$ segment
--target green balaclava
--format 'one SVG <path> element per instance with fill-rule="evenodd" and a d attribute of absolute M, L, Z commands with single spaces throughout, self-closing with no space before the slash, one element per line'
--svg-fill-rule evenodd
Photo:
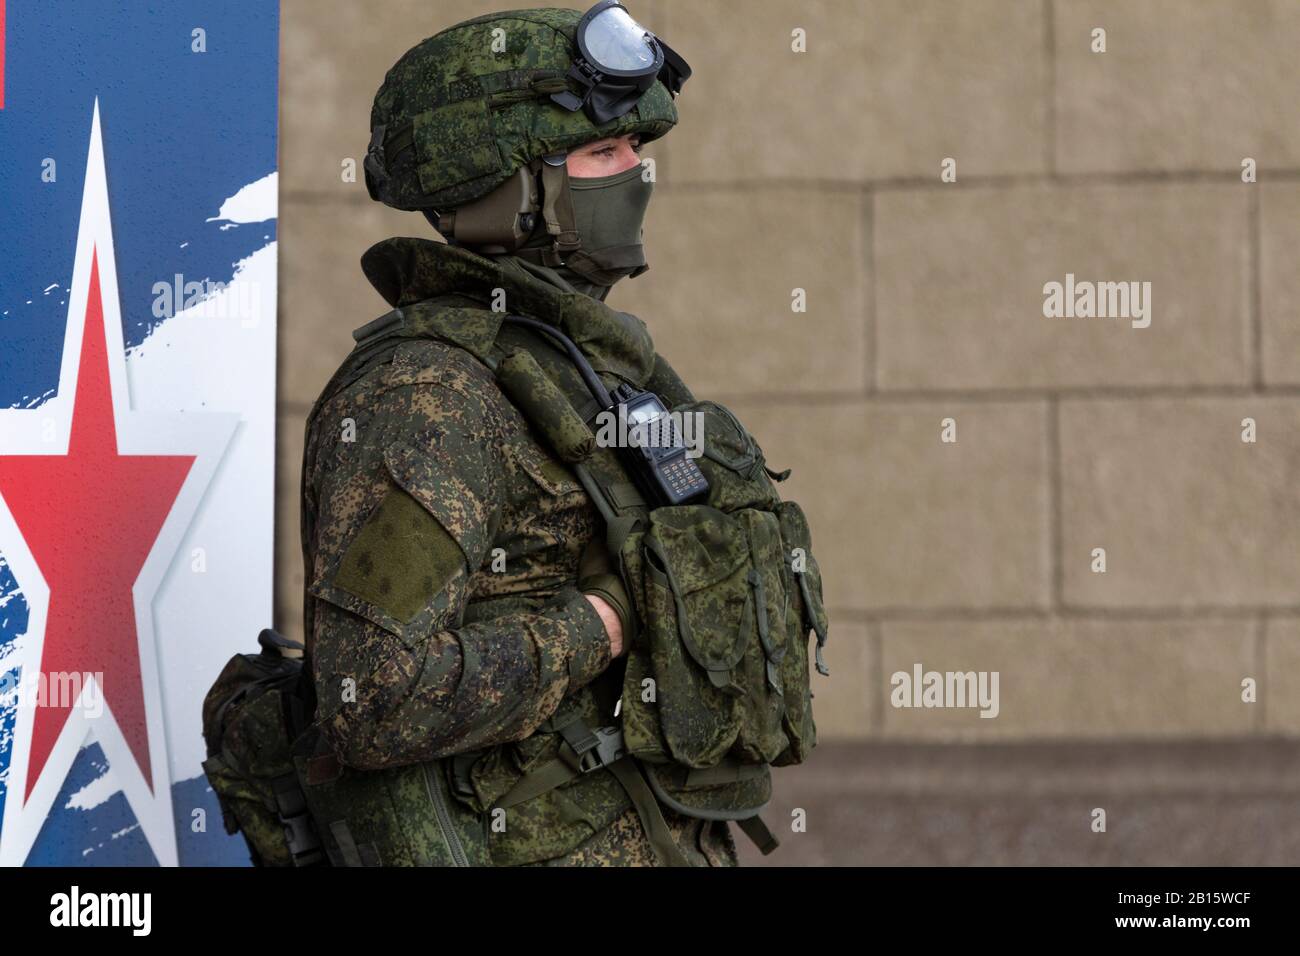
<path fill-rule="evenodd" d="M 532 256 L 515 258 L 529 271 L 552 280 L 556 276 L 576 291 L 603 301 L 614 284 L 621 278 L 640 275 L 648 269 L 643 246 L 643 222 L 654 184 L 644 173 L 643 164 L 638 164 L 623 172 L 603 177 L 567 177 L 581 249 L 566 260 L 565 264 L 548 268 L 531 262 Z M 520 249 L 528 250 L 548 248 L 553 240 L 541 227 Z"/>

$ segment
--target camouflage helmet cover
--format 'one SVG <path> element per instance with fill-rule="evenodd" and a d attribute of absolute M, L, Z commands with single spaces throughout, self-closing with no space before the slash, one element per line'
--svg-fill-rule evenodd
<path fill-rule="evenodd" d="M 457 24 L 415 45 L 389 70 L 375 99 L 371 116 L 371 141 L 365 164 L 366 183 L 372 198 L 403 210 L 451 209 L 486 195 L 522 168 L 542 156 L 566 152 L 593 139 L 639 133 L 644 143 L 666 134 L 678 120 L 671 92 L 657 79 L 629 112 L 597 127 L 581 109 L 571 112 L 551 102 L 550 94 L 575 87 L 564 79 L 576 52 L 576 28 L 583 14 L 573 9 L 543 8 L 489 14 Z"/>

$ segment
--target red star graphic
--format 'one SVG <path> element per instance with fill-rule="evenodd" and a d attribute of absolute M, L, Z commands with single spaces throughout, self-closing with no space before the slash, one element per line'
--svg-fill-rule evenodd
<path fill-rule="evenodd" d="M 92 262 L 87 309 L 67 455 L 0 456 L 0 491 L 49 588 L 49 607 L 41 665 L 42 675 L 103 672 L 103 695 L 152 792 L 153 784 L 132 589 L 195 459 L 192 455 L 120 455 L 118 451 L 96 250 Z M 40 700 L 36 709 L 25 799 L 29 796 L 67 718 L 71 703 Z"/>

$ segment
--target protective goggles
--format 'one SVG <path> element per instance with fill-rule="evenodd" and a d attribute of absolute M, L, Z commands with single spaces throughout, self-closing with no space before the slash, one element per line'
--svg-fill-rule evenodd
<path fill-rule="evenodd" d="M 627 113 L 658 78 L 675 97 L 692 73 L 686 61 L 665 43 L 635 21 L 618 0 L 602 0 L 584 14 L 577 27 L 576 37 L 579 53 L 566 75 L 582 89 L 581 95 L 568 90 L 552 94 L 551 99 L 569 111 L 583 110 L 598 127 Z"/>

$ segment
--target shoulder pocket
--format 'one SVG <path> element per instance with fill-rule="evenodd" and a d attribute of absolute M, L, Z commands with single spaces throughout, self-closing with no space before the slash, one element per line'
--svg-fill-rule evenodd
<path fill-rule="evenodd" d="M 478 444 L 468 443 L 457 448 L 454 462 L 445 448 L 422 450 L 403 444 L 392 445 L 385 451 L 384 462 L 392 479 L 433 515 L 458 543 L 470 569 L 475 569 L 481 564 L 492 538 L 495 516 L 488 485 L 495 466 L 487 449 Z"/>
<path fill-rule="evenodd" d="M 583 487 L 571 470 L 558 461 L 547 456 L 539 448 L 527 441 L 521 441 L 513 447 L 513 456 L 519 466 L 537 486 L 549 494 L 559 496 L 584 491 Z"/>
<path fill-rule="evenodd" d="M 427 452 L 399 443 L 386 449 L 383 460 L 392 483 L 348 542 L 342 552 L 309 587 L 309 593 L 353 612 L 403 639 L 423 634 L 456 603 L 449 588 L 459 573 L 479 567 L 491 539 L 495 513 L 486 495 L 489 461 L 485 450 L 469 451 L 453 465 L 439 448 Z"/>

